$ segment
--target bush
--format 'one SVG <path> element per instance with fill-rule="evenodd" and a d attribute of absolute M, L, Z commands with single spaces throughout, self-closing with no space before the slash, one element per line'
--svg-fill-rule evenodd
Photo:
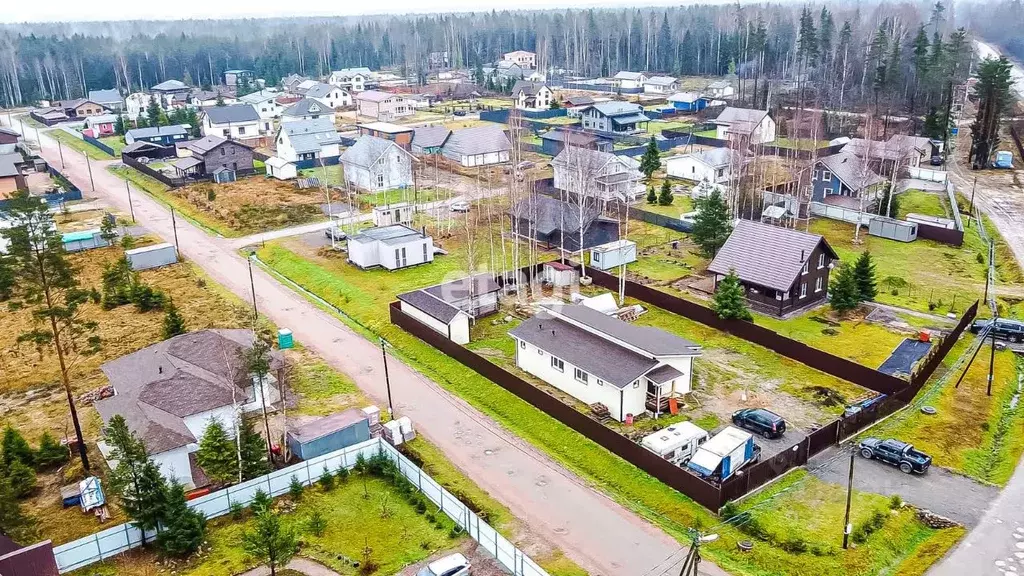
<path fill-rule="evenodd" d="M 315 509 L 312 513 L 307 523 L 307 528 L 309 533 L 317 537 L 322 536 L 325 531 L 327 526 L 327 522 L 320 511 L 321 510 Z"/>
<path fill-rule="evenodd" d="M 799 537 L 794 537 L 779 543 L 780 548 L 787 552 L 795 554 L 801 554 L 808 551 L 808 545 L 806 541 Z"/>
<path fill-rule="evenodd" d="M 250 506 L 254 514 L 258 514 L 270 510 L 272 503 L 271 497 L 265 492 L 260 489 L 258 489 L 254 495 L 253 499 Z"/>
<path fill-rule="evenodd" d="M 341 465 L 336 472 L 336 477 L 338 481 L 343 483 L 347 481 L 350 474 L 349 469 Z"/>
<path fill-rule="evenodd" d="M 35 463 L 38 470 L 45 470 L 55 468 L 67 462 L 69 458 L 69 452 L 67 447 L 62 445 L 48 432 L 44 432 L 40 441 L 40 445 L 35 457 Z"/>
<path fill-rule="evenodd" d="M 888 511 L 882 510 L 875 510 L 870 517 L 861 524 L 855 528 L 851 536 L 854 541 L 859 544 L 863 544 L 871 534 L 881 529 L 884 525 L 889 515 Z"/>
<path fill-rule="evenodd" d="M 215 201 L 216 197 L 216 191 L 211 188 L 207 190 L 206 194 L 207 198 L 207 200 L 211 202 Z"/>
<path fill-rule="evenodd" d="M 22 498 L 29 495 L 35 490 L 37 481 L 35 471 L 24 463 L 16 460 L 8 466 L 7 478 L 11 485 L 13 492 L 17 498 Z"/>
<path fill-rule="evenodd" d="M 425 518 L 426 520 L 432 524 L 436 523 L 437 518 L 433 512 L 429 512 L 431 513 L 426 513 Z"/>
<path fill-rule="evenodd" d="M 904 504 L 902 498 L 898 495 L 893 495 L 890 499 L 889 503 L 890 509 L 896 510 L 902 508 Z"/>
<path fill-rule="evenodd" d="M 300 480 L 298 479 L 297 475 L 292 475 L 289 486 L 289 495 L 293 501 L 299 501 L 301 498 L 304 491 L 304 486 Z"/>
<path fill-rule="evenodd" d="M 456 525 L 450 529 L 448 534 L 450 539 L 457 539 L 462 535 L 463 531 L 461 527 Z"/>
<path fill-rule="evenodd" d="M 162 292 L 144 284 L 139 284 L 133 292 L 132 299 L 138 312 L 148 312 L 154 310 L 160 310 L 164 307 L 165 296 Z"/>
<path fill-rule="evenodd" d="M 233 520 L 238 521 L 242 519 L 244 514 L 244 506 L 239 502 L 233 502 L 230 507 L 230 515 Z"/>
<path fill-rule="evenodd" d="M 983 254 L 979 253 L 976 255 L 976 259 L 979 264 L 984 264 L 985 262 L 985 257 Z"/>
<path fill-rule="evenodd" d="M 422 498 L 415 503 L 415 508 L 418 514 L 425 514 L 427 509 L 426 503 Z"/>
<path fill-rule="evenodd" d="M 326 465 L 323 467 L 323 472 L 320 477 L 320 484 L 324 491 L 327 492 L 332 491 L 334 487 L 335 478 L 330 472 Z"/>
<path fill-rule="evenodd" d="M 367 460 L 362 452 L 357 455 L 353 470 L 358 473 L 362 473 L 366 471 L 368 464 Z"/>

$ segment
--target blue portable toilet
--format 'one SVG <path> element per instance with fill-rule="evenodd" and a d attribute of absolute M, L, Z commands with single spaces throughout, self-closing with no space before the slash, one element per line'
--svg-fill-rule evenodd
<path fill-rule="evenodd" d="M 308 460 L 370 439 L 369 419 L 365 411 L 358 409 L 352 409 L 314 420 L 287 433 L 287 444 L 290 452 L 300 459 Z"/>

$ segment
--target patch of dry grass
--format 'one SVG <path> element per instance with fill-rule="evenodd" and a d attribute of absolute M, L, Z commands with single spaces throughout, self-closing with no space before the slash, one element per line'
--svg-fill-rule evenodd
<path fill-rule="evenodd" d="M 196 209 L 211 216 L 233 231 L 243 234 L 249 234 L 326 219 L 319 205 L 326 202 L 326 197 L 320 189 L 299 190 L 294 184 L 256 176 L 222 184 L 204 183 L 195 184 L 171 191 L 170 195 L 176 196 Z M 335 193 L 331 200 L 337 201 L 342 199 Z"/>

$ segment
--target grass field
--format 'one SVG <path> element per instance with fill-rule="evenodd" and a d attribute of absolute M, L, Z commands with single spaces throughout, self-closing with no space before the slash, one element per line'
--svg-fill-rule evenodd
<path fill-rule="evenodd" d="M 74 136 L 59 128 L 47 131 L 46 135 L 53 138 L 65 146 L 84 154 L 93 160 L 111 160 L 113 157 L 97 147 L 90 144 L 81 139 Z"/>
<path fill-rule="evenodd" d="M 694 211 L 693 201 L 689 196 L 683 193 L 673 193 L 673 203 L 669 205 L 653 204 L 648 204 L 645 199 L 642 203 L 635 204 L 634 207 L 644 211 L 660 214 L 674 218 L 678 218 L 682 214 Z M 655 193 L 660 195 L 660 186 L 656 181 L 654 184 Z"/>
<path fill-rule="evenodd" d="M 817 140 L 805 138 L 801 139 L 797 138 L 778 137 L 772 144 L 781 147 L 802 150 L 809 150 L 828 146 L 828 140 Z"/>
<path fill-rule="evenodd" d="M 706 130 L 694 132 L 695 135 L 700 136 L 711 138 L 717 138 L 717 129 L 709 129 Z"/>
<path fill-rule="evenodd" d="M 115 157 L 121 158 L 120 157 L 122 149 L 126 146 L 123 137 L 114 135 L 102 138 L 99 138 L 99 141 L 113 149 Z"/>
<path fill-rule="evenodd" d="M 422 188 L 415 191 L 412 189 L 397 189 L 371 193 L 363 193 L 358 195 L 360 205 L 371 206 L 377 206 L 402 202 L 417 203 L 417 204 L 430 202 L 446 197 L 441 191 L 430 188 Z"/>
<path fill-rule="evenodd" d="M 567 116 L 560 116 L 549 118 L 535 120 L 537 121 L 546 124 L 558 126 L 562 126 L 578 124 L 580 123 L 580 119 Z"/>
<path fill-rule="evenodd" d="M 951 217 L 946 199 L 945 194 L 934 193 L 917 190 L 908 190 L 905 192 L 892 197 L 899 199 L 899 206 L 898 217 L 902 219 L 909 213 L 923 214 L 925 215 L 943 217 Z"/>
<path fill-rule="evenodd" d="M 343 173 L 343 166 L 340 164 L 323 167 L 317 167 L 299 170 L 299 176 L 304 178 L 313 177 L 319 178 L 323 181 L 326 177 L 326 184 L 332 186 L 341 186 L 344 184 Z"/>
<path fill-rule="evenodd" d="M 669 120 L 665 121 L 653 120 L 648 124 L 647 133 L 651 135 L 660 133 L 665 130 L 688 130 L 693 124 L 693 122 L 689 120 Z"/>

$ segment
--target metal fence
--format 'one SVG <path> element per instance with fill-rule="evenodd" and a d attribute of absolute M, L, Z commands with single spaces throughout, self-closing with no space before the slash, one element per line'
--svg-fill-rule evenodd
<path fill-rule="evenodd" d="M 501 564 L 516 576 L 549 576 L 535 562 L 475 514 L 464 504 L 389 444 L 378 437 L 365 442 L 296 464 L 249 481 L 220 490 L 190 501 L 188 506 L 205 514 L 208 519 L 228 514 L 234 504 L 248 506 L 259 489 L 275 497 L 288 493 L 293 475 L 306 487 L 318 481 L 325 467 L 332 471 L 342 467 L 353 468 L 360 453 L 366 459 L 382 451 L 397 463 L 402 474 L 411 482 L 433 503 L 498 559 Z M 141 545 L 142 531 L 131 524 L 126 523 L 54 548 L 54 554 L 61 573 L 66 573 L 117 555 Z M 156 531 L 146 532 L 147 542 L 155 537 Z"/>
<path fill-rule="evenodd" d="M 86 135 L 82 135 L 82 139 L 86 142 L 106 153 L 111 156 L 117 157 L 117 155 L 111 147 L 95 138 Z"/>

